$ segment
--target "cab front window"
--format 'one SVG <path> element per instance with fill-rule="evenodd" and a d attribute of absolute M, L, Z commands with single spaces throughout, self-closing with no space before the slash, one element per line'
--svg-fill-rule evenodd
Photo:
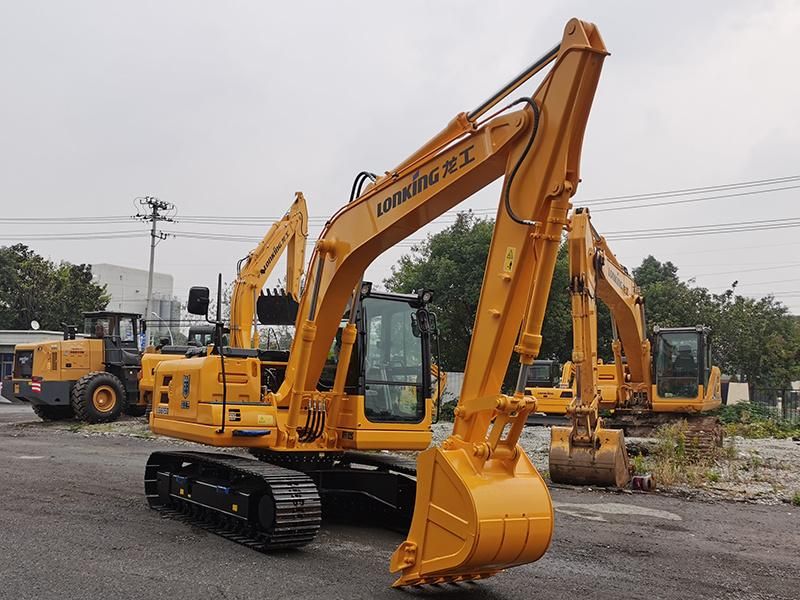
<path fill-rule="evenodd" d="M 698 332 L 673 332 L 660 335 L 657 343 L 656 378 L 658 395 L 663 398 L 697 398 L 700 378 L 700 366 L 701 358 L 698 354 Z"/>
<path fill-rule="evenodd" d="M 107 317 L 90 317 L 85 319 L 84 324 L 84 333 L 93 338 L 101 339 L 104 337 L 112 335 L 113 333 L 111 320 Z"/>
<path fill-rule="evenodd" d="M 366 337 L 365 352 L 365 412 L 368 419 L 374 422 L 405 422 L 418 423 L 425 417 L 425 397 L 423 367 L 423 343 L 426 337 L 415 334 L 414 320 L 416 311 L 408 303 L 368 297 L 363 304 Z"/>

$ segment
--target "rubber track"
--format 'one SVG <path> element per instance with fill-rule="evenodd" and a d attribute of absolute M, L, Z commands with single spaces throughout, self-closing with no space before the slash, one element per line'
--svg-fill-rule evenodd
<path fill-rule="evenodd" d="M 221 454 L 197 452 L 156 452 L 151 455 L 148 461 L 145 474 L 145 491 L 150 507 L 163 515 L 193 524 L 233 541 L 262 552 L 303 546 L 313 541 L 321 525 L 322 512 L 320 497 L 312 480 L 305 474 L 243 457 Z M 244 476 L 259 478 L 269 487 L 275 502 L 275 525 L 270 532 L 253 523 L 227 515 L 214 509 L 171 496 L 169 505 L 163 505 L 157 491 L 157 472 L 166 468 L 171 470 L 185 462 L 196 464 L 200 463 L 219 468 Z"/>

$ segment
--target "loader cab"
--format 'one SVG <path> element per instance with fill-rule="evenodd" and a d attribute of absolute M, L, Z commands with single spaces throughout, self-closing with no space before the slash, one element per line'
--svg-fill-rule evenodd
<path fill-rule="evenodd" d="M 138 367 L 140 359 L 138 348 L 138 337 L 141 315 L 133 313 L 127 313 L 104 311 L 84 313 L 84 332 L 90 339 L 103 339 L 104 353 L 104 361 L 105 365 L 122 366 L 134 366 Z"/>
<path fill-rule="evenodd" d="M 710 345 L 709 341 L 710 329 L 704 326 L 682 328 L 654 328 L 653 343 L 653 376 L 658 396 L 665 399 L 678 399 L 697 398 L 708 385 L 711 368 Z"/>

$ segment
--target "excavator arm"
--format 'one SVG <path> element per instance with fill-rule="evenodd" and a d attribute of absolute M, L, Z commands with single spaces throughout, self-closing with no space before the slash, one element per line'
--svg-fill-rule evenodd
<path fill-rule="evenodd" d="M 588 210 L 579 208 L 575 210 L 570 220 L 568 239 L 571 308 L 573 327 L 573 360 L 575 372 L 576 394 L 565 412 L 572 422 L 570 427 L 551 427 L 551 445 L 549 459 L 550 476 L 554 482 L 622 486 L 630 480 L 630 471 L 622 431 L 604 428 L 599 413 L 602 397 L 598 375 L 597 346 L 597 298 L 602 299 L 610 308 L 616 327 L 635 348 L 647 346 L 644 330 L 644 319 L 638 288 L 599 235 L 592 227 Z M 635 355 L 632 368 L 641 378 L 643 370 L 649 372 L 649 355 L 643 364 L 643 356 Z M 625 378 L 621 358 L 617 360 L 618 389 L 622 389 Z M 619 341 L 615 341 L 615 353 L 619 351 Z"/>
<path fill-rule="evenodd" d="M 630 406 L 649 407 L 651 403 L 649 398 L 651 383 L 651 347 L 647 337 L 644 300 L 633 277 L 617 259 L 605 240 L 593 227 L 588 209 L 576 209 L 572 223 L 587 230 L 590 235 L 591 243 L 586 239 L 584 251 L 591 252 L 597 296 L 610 310 L 615 335 L 612 347 L 615 358 L 618 385 L 617 408 Z"/>
<path fill-rule="evenodd" d="M 259 244 L 240 263 L 231 298 L 230 328 L 231 332 L 231 346 L 238 348 L 259 348 L 259 334 L 257 329 L 256 306 L 262 289 L 282 254 L 287 252 L 286 273 L 286 298 L 280 295 L 266 298 L 286 305 L 291 301 L 296 302 L 300 294 L 300 281 L 302 276 L 308 227 L 308 219 L 306 202 L 302 192 L 297 192 L 293 203 L 285 215 L 272 225 Z"/>

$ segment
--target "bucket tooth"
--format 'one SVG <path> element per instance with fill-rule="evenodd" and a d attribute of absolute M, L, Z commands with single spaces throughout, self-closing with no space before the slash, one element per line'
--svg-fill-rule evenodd
<path fill-rule="evenodd" d="M 551 480 L 555 483 L 620 487 L 626 486 L 631 478 L 631 470 L 625 446 L 624 436 L 622 430 L 599 427 L 595 430 L 594 445 L 573 443 L 571 427 L 552 427 L 549 460 L 549 471 Z"/>
<path fill-rule="evenodd" d="M 417 468 L 417 488 L 414 515 L 407 540 L 398 547 L 391 559 L 391 572 L 402 572 L 393 586 L 419 585 L 440 581 L 465 581 L 486 578 L 506 568 L 532 562 L 540 558 L 549 546 L 553 529 L 553 511 L 549 493 L 543 479 L 519 446 L 514 459 L 489 459 L 484 463 L 471 455 L 465 447 L 448 450 L 436 447 L 419 454 Z"/>

